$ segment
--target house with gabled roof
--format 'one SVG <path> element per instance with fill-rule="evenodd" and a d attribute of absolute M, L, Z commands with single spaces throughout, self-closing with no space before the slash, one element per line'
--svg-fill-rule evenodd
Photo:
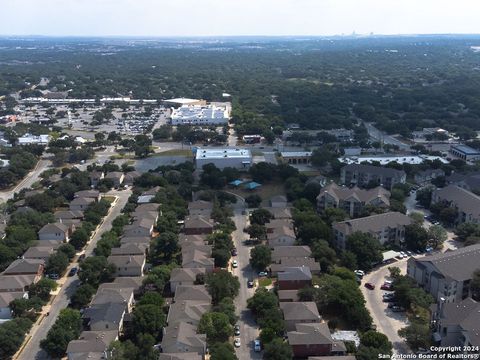
<path fill-rule="evenodd" d="M 170 305 L 169 310 L 167 317 L 167 322 L 168 326 L 174 325 L 180 322 L 184 322 L 198 327 L 202 315 L 211 310 L 212 306 L 210 302 L 189 300 L 185 300 L 176 302 Z"/>
<path fill-rule="evenodd" d="M 96 202 L 96 200 L 92 198 L 78 197 L 72 200 L 69 205 L 69 209 L 72 211 L 83 211 L 87 210 L 90 205 Z"/>
<path fill-rule="evenodd" d="M 341 342 L 335 341 L 332 337 L 329 329 L 326 323 L 312 323 L 306 324 L 302 323 L 296 325 L 296 330 L 287 332 L 287 340 L 291 347 L 294 355 L 294 357 L 305 358 L 311 356 L 343 355 L 346 351 L 345 345 Z"/>
<path fill-rule="evenodd" d="M 47 240 L 58 240 L 64 242 L 68 242 L 72 231 L 71 227 L 67 225 L 62 223 L 57 222 L 55 223 L 50 223 L 45 225 L 39 230 L 38 235 L 40 241 Z"/>
<path fill-rule="evenodd" d="M 210 219 L 206 218 L 202 216 L 195 215 L 193 216 L 187 216 L 184 221 L 184 227 L 183 232 L 187 235 L 191 235 L 212 234 L 214 226 L 214 221 Z"/>
<path fill-rule="evenodd" d="M 312 282 L 312 276 L 311 272 L 309 268 L 305 266 L 299 267 L 293 267 L 287 268 L 282 272 L 278 273 L 278 288 L 281 290 L 297 290 L 301 289 L 305 287 L 311 286 Z"/>
<path fill-rule="evenodd" d="M 174 300 L 175 302 L 179 301 L 188 300 L 194 300 L 210 302 L 213 301 L 205 285 L 177 285 Z"/>
<path fill-rule="evenodd" d="M 322 319 L 318 311 L 317 306 L 315 302 L 280 302 L 280 309 L 282 310 L 285 323 L 286 330 L 291 331 L 295 330 L 296 324 L 301 323 L 320 323 Z"/>
<path fill-rule="evenodd" d="M 272 263 L 280 263 L 281 260 L 289 257 L 294 258 L 311 257 L 312 252 L 309 246 L 303 245 L 299 245 L 295 246 L 287 246 L 277 247 L 273 248 L 272 253 Z"/>
<path fill-rule="evenodd" d="M 143 276 L 144 269 L 146 262 L 146 258 L 145 253 L 141 255 L 111 255 L 107 258 L 108 262 L 115 266 L 115 272 L 116 276 L 129 276 L 127 277 Z"/>
<path fill-rule="evenodd" d="M 172 293 L 176 293 L 176 288 L 181 285 L 186 285 L 193 286 L 197 280 L 198 276 L 199 277 L 205 276 L 206 272 L 204 268 L 174 268 L 171 273 L 170 278 L 170 288 Z"/>
<path fill-rule="evenodd" d="M 167 353 L 186 353 L 195 352 L 205 356 L 206 350 L 206 334 L 197 334 L 197 327 L 193 325 L 184 322 L 180 322 L 168 327 L 164 328 L 161 346 L 162 352 Z"/>

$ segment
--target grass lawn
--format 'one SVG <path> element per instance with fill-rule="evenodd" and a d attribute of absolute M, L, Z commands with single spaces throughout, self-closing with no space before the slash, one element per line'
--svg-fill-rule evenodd
<path fill-rule="evenodd" d="M 272 280 L 269 278 L 263 277 L 265 278 L 260 278 L 258 281 L 258 285 L 262 287 L 266 287 L 271 285 L 272 284 Z"/>
<path fill-rule="evenodd" d="M 281 183 L 273 183 L 269 184 L 266 184 L 255 190 L 246 190 L 240 184 L 240 187 L 228 190 L 244 198 L 250 195 L 255 194 L 260 195 L 263 200 L 267 200 L 273 196 L 278 195 L 285 195 L 284 185 Z"/>
<path fill-rule="evenodd" d="M 110 204 L 113 203 L 114 199 L 115 201 L 115 197 L 113 196 L 105 196 L 101 198 L 103 199 L 110 203 Z"/>
<path fill-rule="evenodd" d="M 172 149 L 174 150 L 169 150 L 152 154 L 150 155 L 151 157 L 162 156 L 190 156 L 192 155 L 192 151 L 187 149 L 184 150 L 180 149 Z"/>

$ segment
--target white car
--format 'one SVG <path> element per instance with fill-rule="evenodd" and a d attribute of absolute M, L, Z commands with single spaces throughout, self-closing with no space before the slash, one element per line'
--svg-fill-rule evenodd
<path fill-rule="evenodd" d="M 238 266 L 238 264 L 237 260 L 234 260 L 232 263 L 232 267 L 235 268 L 239 267 Z"/>
<path fill-rule="evenodd" d="M 234 346 L 238 348 L 239 346 L 240 348 L 241 344 L 240 338 L 235 338 L 234 342 Z"/>
<path fill-rule="evenodd" d="M 365 272 L 361 270 L 355 270 L 354 272 L 357 276 L 362 277 L 365 275 Z"/>

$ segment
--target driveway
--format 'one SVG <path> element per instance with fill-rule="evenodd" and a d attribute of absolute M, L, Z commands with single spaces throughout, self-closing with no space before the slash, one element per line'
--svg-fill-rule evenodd
<path fill-rule="evenodd" d="M 27 343 L 21 351 L 14 356 L 14 359 L 24 360 L 41 359 L 48 359 L 47 355 L 40 347 L 40 341 L 46 337 L 48 332 L 53 325 L 61 310 L 67 307 L 71 297 L 80 283 L 77 276 L 71 277 L 65 276 L 58 281 L 59 287 L 49 305 L 45 306 L 42 313 L 39 318 L 33 326 L 26 338 Z M 116 200 L 112 205 L 109 212 L 92 237 L 85 249 L 85 255 L 90 256 L 102 234 L 111 229 L 113 220 L 120 214 L 128 199 L 131 194 L 129 189 L 124 191 L 111 191 L 106 195 L 117 196 Z M 78 261 L 76 260 L 69 265 L 66 275 L 72 267 L 78 267 Z M 50 316 L 44 316 L 48 310 Z"/>
<path fill-rule="evenodd" d="M 248 288 L 247 283 L 247 278 L 254 278 L 254 272 L 249 263 L 250 253 L 250 247 L 244 246 L 243 241 L 247 235 L 242 231 L 246 225 L 247 217 L 241 213 L 245 210 L 244 207 L 238 207 L 234 209 L 234 215 L 233 219 L 237 228 L 232 234 L 233 240 L 238 253 L 235 259 L 238 263 L 238 268 L 233 270 L 234 275 L 238 276 L 240 283 L 240 287 L 239 294 L 235 300 L 236 311 L 239 319 L 241 346 L 236 349 L 236 354 L 239 360 L 261 359 L 261 353 L 257 353 L 253 351 L 253 341 L 259 336 L 259 330 L 251 312 L 247 307 L 247 299 L 254 295 L 255 288 Z"/>
<path fill-rule="evenodd" d="M 406 274 L 407 262 L 408 259 L 403 259 L 391 264 L 383 266 L 365 275 L 362 281 L 361 290 L 366 300 L 366 306 L 370 313 L 376 326 L 378 331 L 386 335 L 393 345 L 393 350 L 395 354 L 407 354 L 412 352 L 403 339 L 398 335 L 398 331 L 409 324 L 405 313 L 395 313 L 387 308 L 387 303 L 382 303 L 382 295 L 384 291 L 380 290 L 380 287 L 389 275 L 388 267 L 391 266 L 399 267 L 402 274 Z M 370 290 L 363 286 L 368 282 L 374 284 L 376 289 Z"/>

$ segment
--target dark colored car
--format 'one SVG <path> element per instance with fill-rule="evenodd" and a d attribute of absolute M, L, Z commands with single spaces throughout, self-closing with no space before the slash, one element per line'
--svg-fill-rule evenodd
<path fill-rule="evenodd" d="M 254 284 L 253 279 L 248 279 L 247 284 L 248 288 L 253 288 L 254 286 Z"/>
<path fill-rule="evenodd" d="M 79 262 L 83 261 L 85 258 L 86 257 L 85 254 L 81 254 L 78 259 Z"/>
<path fill-rule="evenodd" d="M 393 291 L 393 286 L 390 284 L 384 284 L 381 286 L 381 290 L 389 291 Z"/>
<path fill-rule="evenodd" d="M 233 256 L 237 256 L 237 249 L 235 248 L 234 247 L 231 251 L 231 255 Z"/>
<path fill-rule="evenodd" d="M 236 336 L 240 336 L 240 327 L 239 325 L 235 325 L 234 330 L 235 337 Z"/>
<path fill-rule="evenodd" d="M 71 268 L 68 274 L 68 276 L 72 277 L 73 276 L 77 274 L 78 268 L 76 267 L 72 267 L 74 268 Z"/>
<path fill-rule="evenodd" d="M 368 289 L 373 290 L 375 289 L 375 285 L 370 283 L 365 283 L 365 284 L 364 286 Z"/>

